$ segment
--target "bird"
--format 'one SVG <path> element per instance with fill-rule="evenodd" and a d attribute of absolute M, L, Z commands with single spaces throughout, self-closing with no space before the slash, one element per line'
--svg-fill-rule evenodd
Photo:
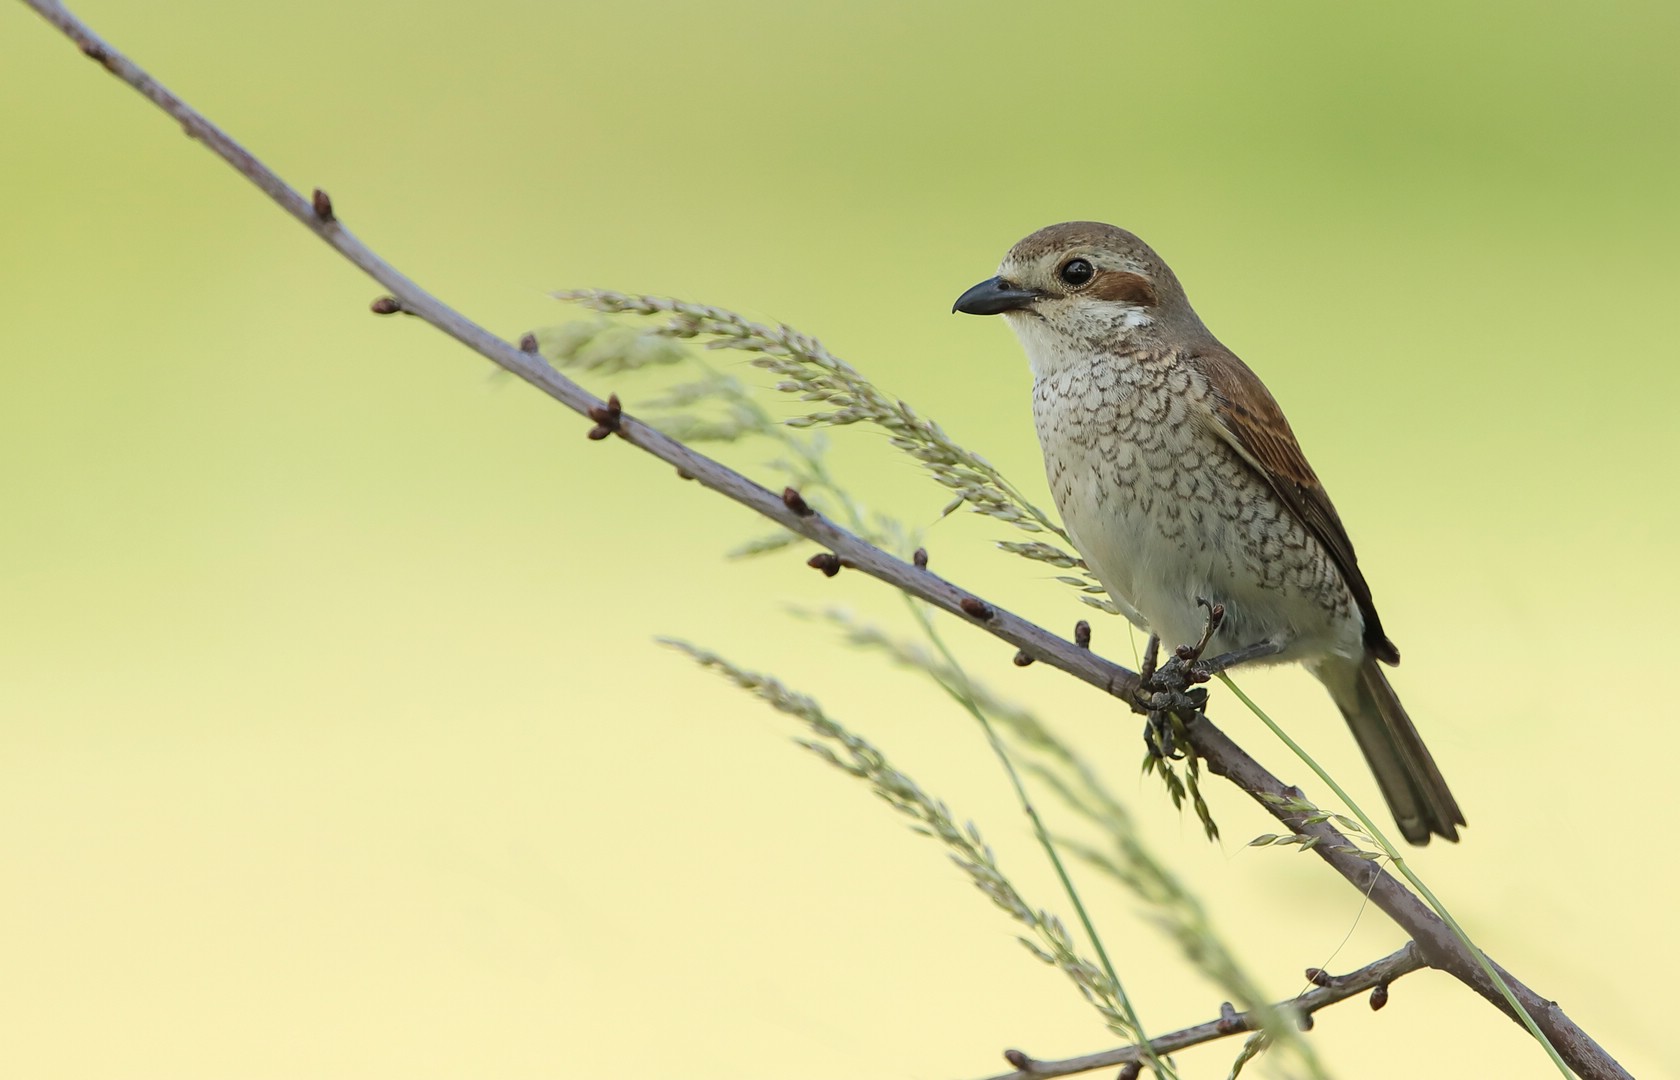
<path fill-rule="evenodd" d="M 1102 222 L 1074 221 L 1045 227 L 1014 244 L 993 276 L 960 294 L 953 312 L 1004 316 L 1024 348 L 1034 379 L 1033 410 L 1050 488 L 1071 542 L 1122 614 L 1151 637 L 1149 669 L 1158 643 L 1206 648 L 1205 673 L 1239 663 L 1300 663 L 1323 684 L 1346 720 L 1405 839 L 1420 846 L 1437 836 L 1456 842 L 1464 814 L 1383 670 L 1401 657 L 1384 630 L 1346 529 L 1275 399 L 1252 370 L 1205 327 L 1168 263 L 1132 232 Z"/>

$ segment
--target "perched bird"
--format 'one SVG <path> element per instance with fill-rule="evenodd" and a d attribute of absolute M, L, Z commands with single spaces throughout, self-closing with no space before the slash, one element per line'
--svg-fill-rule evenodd
<path fill-rule="evenodd" d="M 1070 222 L 1044 228 L 1014 245 L 993 277 L 962 293 L 953 311 L 979 315 L 1003 314 L 1023 344 L 1034 375 L 1034 412 L 1049 483 L 1070 538 L 1092 572 L 1132 623 L 1169 646 L 1196 643 L 1211 624 L 1208 605 L 1222 605 L 1224 614 L 1207 645 L 1214 670 L 1241 661 L 1300 662 L 1326 686 L 1350 727 L 1406 840 L 1425 845 L 1433 834 L 1454 841 L 1465 818 L 1378 662 L 1398 664 L 1399 652 L 1385 634 L 1346 531 L 1278 405 L 1256 375 L 1203 325 L 1171 269 L 1148 245 L 1126 230 L 1102 223 Z"/>

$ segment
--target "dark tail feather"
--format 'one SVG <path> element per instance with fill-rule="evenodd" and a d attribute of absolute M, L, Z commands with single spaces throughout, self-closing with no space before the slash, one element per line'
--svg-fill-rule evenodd
<path fill-rule="evenodd" d="M 1459 838 L 1455 827 L 1465 825 L 1464 817 L 1432 757 L 1373 655 L 1366 655 L 1356 681 L 1356 696 L 1340 707 L 1406 840 L 1417 845 L 1427 844 L 1433 834 L 1453 842 Z"/>

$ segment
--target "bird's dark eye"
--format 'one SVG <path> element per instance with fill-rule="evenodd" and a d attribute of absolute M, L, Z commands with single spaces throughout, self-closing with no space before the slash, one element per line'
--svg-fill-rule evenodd
<path fill-rule="evenodd" d="M 1059 271 L 1059 278 L 1069 286 L 1078 287 L 1087 283 L 1095 276 L 1095 270 L 1091 263 L 1083 258 L 1074 258 L 1063 264 Z"/>

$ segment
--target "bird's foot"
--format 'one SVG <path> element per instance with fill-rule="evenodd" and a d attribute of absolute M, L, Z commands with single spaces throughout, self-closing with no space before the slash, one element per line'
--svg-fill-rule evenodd
<path fill-rule="evenodd" d="M 1175 717 L 1191 717 L 1205 710 L 1208 694 L 1205 688 L 1195 687 L 1187 690 L 1175 689 L 1140 690 L 1132 702 L 1134 711 L 1144 714 L 1147 718 L 1144 734 L 1145 742 L 1154 756 L 1172 759 L 1183 757 L 1175 745 Z"/>
<path fill-rule="evenodd" d="M 1194 662 L 1175 657 L 1140 681 L 1132 701 L 1135 711 L 1143 713 L 1184 708 L 1199 708 L 1206 698 L 1206 691 L 1198 686 L 1212 677 Z"/>
<path fill-rule="evenodd" d="M 1223 621 L 1225 613 L 1224 606 L 1199 597 L 1196 602 L 1207 610 L 1207 619 L 1199 640 L 1193 644 L 1182 644 L 1176 647 L 1172 657 L 1164 664 L 1157 666 L 1160 641 L 1157 635 L 1151 635 L 1140 668 L 1139 687 L 1133 703 L 1136 711 L 1146 713 L 1184 709 L 1200 710 L 1206 699 L 1206 691 L 1191 689 L 1210 680 L 1212 674 L 1198 663 Z"/>
<path fill-rule="evenodd" d="M 1143 738 L 1149 751 L 1154 757 L 1177 760 L 1185 755 L 1178 749 L 1176 733 L 1179 717 L 1200 713 L 1205 707 L 1209 692 L 1203 687 L 1190 685 L 1186 677 L 1187 669 L 1176 659 L 1151 674 L 1147 683 L 1141 683 L 1132 700 L 1133 710 L 1147 716 Z"/>
<path fill-rule="evenodd" d="M 1143 733 L 1143 737 L 1147 751 L 1154 758 L 1168 760 L 1181 760 L 1185 755 L 1178 745 L 1178 722 L 1176 712 L 1167 710 L 1149 711 Z"/>
<path fill-rule="evenodd" d="M 1196 597 L 1197 605 L 1205 609 L 1207 614 L 1203 631 L 1198 641 L 1193 645 L 1179 645 L 1175 650 L 1175 658 L 1190 663 L 1201 658 L 1210 642 L 1222 625 L 1225 615 L 1225 608 L 1223 604 L 1213 602 L 1201 597 Z"/>
<path fill-rule="evenodd" d="M 1134 712 L 1143 715 L 1171 712 L 1200 712 L 1205 706 L 1208 692 L 1205 688 L 1193 685 L 1187 680 L 1181 667 L 1172 663 L 1158 671 L 1149 684 L 1140 684 L 1131 697 L 1130 704 Z M 1197 681 L 1207 681 L 1205 675 Z"/>
<path fill-rule="evenodd" d="M 1139 685 L 1133 701 L 1133 709 L 1148 716 L 1144 738 L 1150 753 L 1160 758 L 1177 759 L 1185 756 L 1177 748 L 1175 714 L 1187 716 L 1201 712 L 1205 707 L 1208 694 L 1199 684 L 1208 682 L 1212 676 L 1200 663 L 1200 659 L 1223 622 L 1225 611 L 1224 606 L 1199 597 L 1196 602 L 1207 610 L 1207 619 L 1198 642 L 1176 646 L 1172 658 L 1157 667 L 1160 639 L 1152 634 L 1141 665 Z"/>

